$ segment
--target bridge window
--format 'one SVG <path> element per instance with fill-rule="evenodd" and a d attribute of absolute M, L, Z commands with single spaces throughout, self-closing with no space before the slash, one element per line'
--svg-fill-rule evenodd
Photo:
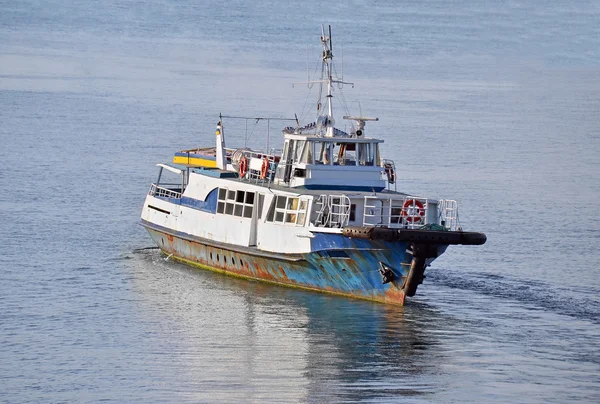
<path fill-rule="evenodd" d="M 357 145 L 358 147 L 358 157 L 359 165 L 366 166 L 371 166 L 375 165 L 378 146 L 378 143 L 362 143 Z"/>
<path fill-rule="evenodd" d="M 315 141 L 314 144 L 314 155 L 315 157 L 314 164 L 321 164 L 328 165 L 332 164 L 333 148 L 333 142 L 327 142 Z"/>

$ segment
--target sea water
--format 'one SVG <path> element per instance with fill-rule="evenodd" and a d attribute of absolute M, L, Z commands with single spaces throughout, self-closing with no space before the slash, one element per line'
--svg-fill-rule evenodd
<path fill-rule="evenodd" d="M 600 8 L 597 2 L 436 1 L 428 3 L 377 1 L 271 3 L 264 1 L 0 1 L 0 402 L 345 402 L 600 402 L 600 224 Z M 368 135 L 383 138 L 383 158 L 395 158 L 400 190 L 418 195 L 458 200 L 462 228 L 488 234 L 485 246 L 453 246 L 427 270 L 427 278 L 405 307 L 394 307 L 234 279 L 184 266 L 151 249 L 152 242 L 138 222 L 145 194 L 157 173 L 155 163 L 169 161 L 176 149 L 212 145 L 218 114 L 314 119 L 317 89 L 293 84 L 313 77 L 320 53 L 320 24 L 331 24 L 337 73 L 353 84 L 335 90 L 336 102 L 345 99 L 349 113 L 380 117 L 366 126 Z M 267 145 L 265 121 L 250 121 L 247 127 L 234 122 L 224 124 L 229 145 Z M 270 123 L 269 147 L 281 147 L 280 126 Z M 347 112 L 340 104 L 334 104 L 339 117 Z"/>

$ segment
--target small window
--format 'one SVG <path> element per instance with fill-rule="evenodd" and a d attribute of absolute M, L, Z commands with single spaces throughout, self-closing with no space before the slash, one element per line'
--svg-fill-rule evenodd
<path fill-rule="evenodd" d="M 218 199 L 221 200 L 225 200 L 226 198 L 227 190 L 223 188 L 220 188 L 218 194 Z"/>
<path fill-rule="evenodd" d="M 304 148 L 302 155 L 301 162 L 304 163 L 311 164 L 313 163 L 312 159 L 314 144 L 313 146 L 313 142 L 307 142 Z"/>
<path fill-rule="evenodd" d="M 224 213 L 225 205 L 225 203 L 223 202 L 218 202 L 217 209 L 217 213 L 222 213 L 220 214 Z"/>
<path fill-rule="evenodd" d="M 285 222 L 288 223 L 296 223 L 296 217 L 297 217 L 295 213 L 287 213 L 285 217 Z"/>
<path fill-rule="evenodd" d="M 251 206 L 247 206 L 243 208 L 245 209 L 244 210 L 243 217 L 247 218 L 251 218 L 252 217 L 253 207 Z"/>
<path fill-rule="evenodd" d="M 302 157 L 303 150 L 305 146 L 306 142 L 304 141 L 297 141 L 296 143 L 294 161 L 296 162 L 300 162 Z"/>
<path fill-rule="evenodd" d="M 298 208 L 298 198 L 288 198 L 287 201 L 287 209 L 290 210 L 297 210 Z"/>
<path fill-rule="evenodd" d="M 228 190 L 228 192 L 227 199 L 230 200 L 235 200 L 235 191 L 233 190 Z"/>
<path fill-rule="evenodd" d="M 356 217 L 356 204 L 351 204 L 350 210 L 349 221 L 354 221 L 356 220 L 355 215 Z"/>
<path fill-rule="evenodd" d="M 266 221 L 271 222 L 273 221 L 273 218 L 275 209 L 275 205 L 276 204 L 272 203 L 268 210 L 267 215 Z"/>
<path fill-rule="evenodd" d="M 243 203 L 244 201 L 245 192 L 243 191 L 239 191 L 239 189 L 236 193 L 236 199 L 235 201 L 239 203 Z"/>
<path fill-rule="evenodd" d="M 234 205 L 231 203 L 227 203 L 225 209 L 225 214 L 230 215 L 234 214 L 233 213 L 233 209 Z"/>
<path fill-rule="evenodd" d="M 236 203 L 234 210 L 234 215 L 240 217 L 242 216 L 243 208 L 243 206 L 241 205 L 237 205 Z"/>
<path fill-rule="evenodd" d="M 286 199 L 288 199 L 284 196 L 277 196 L 276 207 L 281 209 L 285 209 L 286 203 Z"/>
<path fill-rule="evenodd" d="M 254 192 L 247 192 L 246 194 L 246 198 L 245 203 L 248 204 L 253 205 L 254 203 Z"/>

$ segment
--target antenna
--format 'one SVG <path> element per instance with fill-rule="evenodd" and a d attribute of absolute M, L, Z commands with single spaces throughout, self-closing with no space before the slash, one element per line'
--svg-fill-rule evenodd
<path fill-rule="evenodd" d="M 309 58 L 309 47 L 307 44 L 307 81 L 310 81 L 310 75 Z M 308 85 L 310 89 L 310 84 L 308 84 Z"/>
<path fill-rule="evenodd" d="M 331 29 L 331 25 L 328 26 L 329 33 L 329 37 L 330 51 L 332 54 L 332 40 Z"/>

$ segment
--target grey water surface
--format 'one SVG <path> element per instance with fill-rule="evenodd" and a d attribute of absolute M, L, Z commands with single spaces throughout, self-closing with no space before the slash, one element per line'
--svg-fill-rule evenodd
<path fill-rule="evenodd" d="M 581 1 L 352 1 L 346 2 L 188 1 L 22 1 L 0 1 L 0 402 L 379 402 L 600 403 L 600 3 Z M 419 195 L 459 200 L 462 227 L 488 234 L 488 243 L 480 247 L 452 247 L 428 269 L 426 281 L 405 307 L 392 307 L 235 279 L 187 267 L 150 250 L 151 240 L 138 224 L 142 204 L 159 162 L 169 160 L 175 150 L 212 144 L 218 114 L 313 118 L 316 90 L 290 84 L 306 80 L 307 50 L 310 73 L 318 61 L 320 24 L 332 24 L 334 53 L 345 80 L 355 82 L 342 88 L 349 111 L 381 118 L 367 126 L 370 135 L 385 139 L 383 157 L 396 159 L 401 189 Z M 246 133 L 244 126 L 226 126 L 229 144 L 266 144 L 265 122 L 250 123 Z M 270 127 L 270 146 L 280 147 L 279 127 Z"/>

